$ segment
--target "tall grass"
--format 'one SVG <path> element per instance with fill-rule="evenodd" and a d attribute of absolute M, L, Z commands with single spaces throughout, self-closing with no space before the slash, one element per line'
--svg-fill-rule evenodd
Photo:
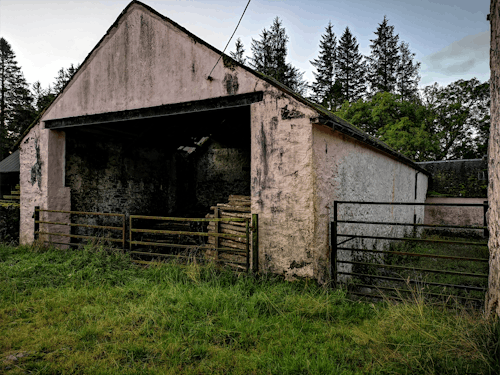
<path fill-rule="evenodd" d="M 0 373 L 13 374 L 130 374 L 346 374 L 369 373 L 377 374 L 424 373 L 454 374 L 471 373 L 486 374 L 498 371 L 495 355 L 498 344 L 498 328 L 478 313 L 447 309 L 425 303 L 416 295 L 413 302 L 372 304 L 350 301 L 343 290 L 332 290 L 309 280 L 286 282 L 280 276 L 236 274 L 210 266 L 159 264 L 146 268 L 135 266 L 126 254 L 89 247 L 79 251 L 0 246 Z"/>

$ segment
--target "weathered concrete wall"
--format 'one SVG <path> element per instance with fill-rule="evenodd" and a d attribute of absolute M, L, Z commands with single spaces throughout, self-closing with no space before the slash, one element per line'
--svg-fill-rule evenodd
<path fill-rule="evenodd" d="M 314 253 L 311 251 L 314 239 L 315 214 L 314 209 L 314 199 L 312 133 L 310 118 L 315 116 L 315 112 L 273 88 L 269 88 L 262 102 L 251 104 L 252 131 L 251 186 L 252 212 L 259 214 L 259 263 L 260 269 L 284 274 L 288 276 L 313 276 Z"/>
<path fill-rule="evenodd" d="M 34 239 L 34 222 L 33 215 L 35 206 L 45 209 L 58 210 L 70 210 L 70 190 L 64 186 L 65 140 L 65 132 L 44 130 L 39 124 L 32 128 L 21 144 L 20 161 L 21 166 L 20 177 L 21 194 L 20 221 L 20 244 L 31 244 Z M 45 221 L 68 222 L 69 218 L 67 214 L 53 213 L 44 213 L 39 217 Z M 39 230 L 49 232 L 56 229 L 59 233 L 69 233 L 69 227 L 63 226 L 57 226 L 41 225 Z M 67 242 L 67 238 L 59 238 L 43 237 L 44 239 L 59 242 Z"/>
<path fill-rule="evenodd" d="M 421 162 L 417 164 L 427 170 L 431 175 L 428 192 L 431 195 L 444 195 L 454 197 L 482 198 L 487 196 L 488 178 L 488 161 L 484 159 L 468 159 L 464 160 L 453 160 L 430 162 Z"/>
<path fill-rule="evenodd" d="M 317 278 L 321 279 L 329 276 L 325 273 L 325 266 L 329 261 L 329 222 L 333 220 L 333 204 L 334 200 L 351 201 L 406 202 L 423 202 L 425 199 L 428 179 L 426 175 L 374 149 L 324 126 L 313 125 L 315 186 L 316 196 L 314 209 L 316 213 L 316 218 L 314 250 L 317 261 Z M 338 220 L 350 220 L 413 223 L 415 214 L 417 222 L 423 222 L 424 214 L 423 207 L 411 206 L 338 205 Z M 398 237 L 411 231 L 411 227 L 355 224 L 340 224 L 338 228 L 339 233 Z M 382 250 L 389 243 L 385 241 L 365 240 L 346 242 L 345 247 L 375 248 Z M 339 259 L 352 260 L 352 251 L 339 251 Z M 350 273 L 351 267 L 347 263 L 338 268 Z"/>
<path fill-rule="evenodd" d="M 497 0 L 491 0 L 490 7 L 491 36 L 490 61 L 491 76 L 490 81 L 491 109 L 491 120 L 488 156 L 489 179 L 488 196 L 489 203 L 488 222 L 490 237 L 489 241 L 490 259 L 489 286 L 486 302 L 486 309 L 488 313 L 496 314 L 500 316 L 500 13 L 500 5 Z"/>
<path fill-rule="evenodd" d="M 255 76 L 241 68 L 225 64 L 223 58 L 211 74 L 212 80 L 206 79 L 219 57 L 216 52 L 202 45 L 169 22 L 150 12 L 139 4 L 134 4 L 104 38 L 97 49 L 84 63 L 64 92 L 55 102 L 44 116 L 42 120 L 116 111 L 191 101 L 257 91 L 263 89 Z"/>
<path fill-rule="evenodd" d="M 425 206 L 425 212 L 424 223 L 427 224 L 471 226 L 484 226 L 484 211 L 483 207 L 458 207 L 436 206 Z M 486 199 L 484 198 L 465 198 L 443 197 L 427 197 L 425 202 L 436 204 L 440 203 L 451 204 L 483 204 Z M 451 231 L 460 234 L 466 234 L 476 236 L 483 236 L 483 230 L 455 230 Z M 448 228 L 444 231 L 450 231 Z"/>

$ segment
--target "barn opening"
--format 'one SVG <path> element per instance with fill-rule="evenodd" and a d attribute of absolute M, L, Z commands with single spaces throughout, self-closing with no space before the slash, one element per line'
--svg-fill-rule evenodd
<path fill-rule="evenodd" d="M 239 95 L 229 103 L 200 101 L 197 106 L 182 106 L 163 108 L 163 115 L 146 108 L 139 113 L 124 113 L 87 116 L 47 121 L 47 128 L 65 130 L 66 135 L 65 166 L 65 186 L 71 188 L 71 210 L 87 212 L 112 212 L 133 215 L 192 217 L 203 217 L 210 212 L 210 207 L 227 200 L 229 195 L 250 195 L 250 103 L 261 97 L 257 95 Z M 90 230 L 83 228 L 73 228 L 72 233 L 84 234 Z M 93 220 L 102 220 L 102 218 L 79 218 L 91 224 Z M 112 219 L 106 218 L 109 225 Z"/>

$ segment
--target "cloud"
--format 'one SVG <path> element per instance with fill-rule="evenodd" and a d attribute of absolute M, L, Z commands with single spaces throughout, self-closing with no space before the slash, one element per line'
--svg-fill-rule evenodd
<path fill-rule="evenodd" d="M 490 37 L 489 32 L 483 32 L 476 34 L 467 36 L 460 40 L 454 42 L 437 52 L 427 56 L 422 59 L 422 74 L 427 73 L 435 73 L 446 76 L 467 75 L 480 75 L 485 73 L 485 69 L 489 69 L 488 65 L 489 57 Z"/>

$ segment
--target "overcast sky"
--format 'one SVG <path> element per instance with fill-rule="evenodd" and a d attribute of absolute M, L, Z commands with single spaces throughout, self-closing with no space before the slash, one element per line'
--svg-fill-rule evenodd
<path fill-rule="evenodd" d="M 489 9 L 490 0 L 260 0 L 252 0 L 239 28 L 228 49 L 233 51 L 236 38 L 240 37 L 249 55 L 252 38 L 257 38 L 264 27 L 268 29 L 276 15 L 280 17 L 289 37 L 289 61 L 306 73 L 305 77 L 309 82 L 313 81 L 313 68 L 309 62 L 318 56 L 320 38 L 330 20 L 334 26 L 334 31 L 339 39 L 347 25 L 358 40 L 361 52 L 367 56 L 370 52 L 369 43 L 385 14 L 402 41 L 408 42 L 418 61 L 422 62 L 420 86 L 424 86 L 436 82 L 445 85 L 456 80 L 476 77 L 483 82 L 489 79 L 489 23 L 486 19 Z M 86 1 L 54 0 L 0 0 L 0 33 L 11 45 L 28 82 L 33 83 L 38 80 L 46 87 L 53 82 L 58 70 L 71 64 L 81 63 L 128 4 L 129 0 L 90 0 Z M 232 33 L 248 0 L 144 0 L 145 3 L 219 49 L 223 49 Z"/>

